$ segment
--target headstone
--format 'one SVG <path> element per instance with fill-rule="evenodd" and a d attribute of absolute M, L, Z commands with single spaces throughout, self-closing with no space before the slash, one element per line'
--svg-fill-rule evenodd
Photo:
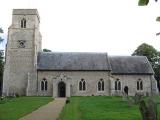
<path fill-rule="evenodd" d="M 148 103 L 148 107 L 144 100 L 142 100 L 141 99 L 140 104 L 139 108 L 142 116 L 142 120 L 157 120 L 157 106 L 153 100 L 151 99 L 149 99 Z"/>
<path fill-rule="evenodd" d="M 123 101 L 128 101 L 128 95 L 125 93 L 124 92 L 122 97 Z"/>
<path fill-rule="evenodd" d="M 135 104 L 139 104 L 143 96 L 140 94 L 136 93 L 134 97 L 134 102 Z"/>
<path fill-rule="evenodd" d="M 148 108 L 149 108 L 149 112 L 150 112 L 153 119 L 153 120 L 157 120 L 157 106 L 155 102 L 154 103 L 153 99 L 149 99 L 148 104 L 149 105 Z"/>

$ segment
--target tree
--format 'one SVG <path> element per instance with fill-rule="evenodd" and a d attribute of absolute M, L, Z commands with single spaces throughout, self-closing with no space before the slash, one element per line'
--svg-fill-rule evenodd
<path fill-rule="evenodd" d="M 138 5 L 140 6 L 144 6 L 148 5 L 149 1 L 150 0 L 139 0 Z M 159 0 L 154 0 L 156 2 Z"/>
<path fill-rule="evenodd" d="M 157 50 L 152 46 L 145 43 L 144 43 L 139 46 L 138 47 L 134 52 L 132 55 L 135 55 L 146 56 L 150 62 L 152 62 L 152 58 L 154 58 L 157 54 Z"/>
<path fill-rule="evenodd" d="M 2 89 L 1 91 L 2 87 L 3 75 L 4 61 L 3 60 L 4 56 L 3 58 L 4 52 L 3 50 L 0 50 L 0 96 L 1 94 Z M 0 43 L 2 43 L 4 39 L 3 40 L 0 36 Z M 1 27 L 0 29 L 0 33 L 3 33 L 3 31 Z"/>
<path fill-rule="evenodd" d="M 43 49 L 43 52 L 53 52 L 51 50 L 47 49 Z"/>
<path fill-rule="evenodd" d="M 159 91 L 160 89 L 160 52 L 158 51 L 152 46 L 145 43 L 144 43 L 139 46 L 138 47 L 134 52 L 132 55 L 133 56 L 146 56 L 150 62 L 155 73 L 155 79 L 157 80 Z"/>
<path fill-rule="evenodd" d="M 0 36 L 0 43 L 4 41 L 3 40 Z M 1 27 L 0 29 L 0 33 L 3 33 L 3 31 Z"/>
<path fill-rule="evenodd" d="M 148 5 L 148 4 L 150 0 L 139 0 L 138 5 L 140 6 L 144 6 Z M 156 19 L 156 21 L 160 22 L 160 18 L 159 15 Z M 154 0 L 156 2 L 159 0 Z"/>
<path fill-rule="evenodd" d="M 1 94 L 2 88 L 3 76 L 4 62 L 3 60 L 4 56 L 3 58 L 4 52 L 3 50 L 0 50 L 0 96 Z"/>

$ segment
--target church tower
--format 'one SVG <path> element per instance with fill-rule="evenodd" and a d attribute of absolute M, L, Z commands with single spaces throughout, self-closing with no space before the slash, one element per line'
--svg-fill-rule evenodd
<path fill-rule="evenodd" d="M 37 55 L 40 50 L 41 52 L 41 35 L 39 31 L 39 26 L 40 20 L 37 9 L 15 9 L 13 10 L 12 19 L 12 25 L 9 27 L 8 32 L 8 38 L 6 47 L 5 62 L 4 72 L 3 83 L 3 94 L 10 95 L 14 94 L 25 95 L 36 95 L 37 89 Z"/>

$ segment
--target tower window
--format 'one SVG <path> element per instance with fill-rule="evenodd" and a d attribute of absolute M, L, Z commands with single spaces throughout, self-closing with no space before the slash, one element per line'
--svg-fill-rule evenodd
<path fill-rule="evenodd" d="M 98 91 L 104 91 L 104 81 L 105 80 L 101 79 L 100 80 L 98 83 Z"/>
<path fill-rule="evenodd" d="M 86 89 L 86 83 L 84 79 L 81 79 L 80 83 L 79 81 L 79 90 L 81 91 L 85 91 Z"/>
<path fill-rule="evenodd" d="M 21 21 L 21 28 L 26 28 L 26 19 L 24 17 Z"/>
<path fill-rule="evenodd" d="M 25 42 L 27 41 L 23 40 L 18 40 L 18 47 L 21 48 L 25 48 Z"/>

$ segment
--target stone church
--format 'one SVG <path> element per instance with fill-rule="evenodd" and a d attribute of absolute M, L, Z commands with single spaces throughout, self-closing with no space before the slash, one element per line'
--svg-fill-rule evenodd
<path fill-rule="evenodd" d="M 125 93 L 132 96 L 136 93 L 140 93 L 145 95 L 148 94 L 156 93 L 157 89 L 156 84 L 154 77 L 154 72 L 149 62 L 146 57 L 142 56 L 108 56 L 107 53 L 75 52 L 42 52 L 42 39 L 41 34 L 39 30 L 40 18 L 37 9 L 14 9 L 12 16 L 12 23 L 8 30 L 8 38 L 6 47 L 4 75 L 3 80 L 3 95 L 11 95 L 16 94 L 30 96 L 48 96 L 59 97 L 82 96 L 95 96 L 104 95 L 108 96 L 115 95 L 121 95 Z"/>

